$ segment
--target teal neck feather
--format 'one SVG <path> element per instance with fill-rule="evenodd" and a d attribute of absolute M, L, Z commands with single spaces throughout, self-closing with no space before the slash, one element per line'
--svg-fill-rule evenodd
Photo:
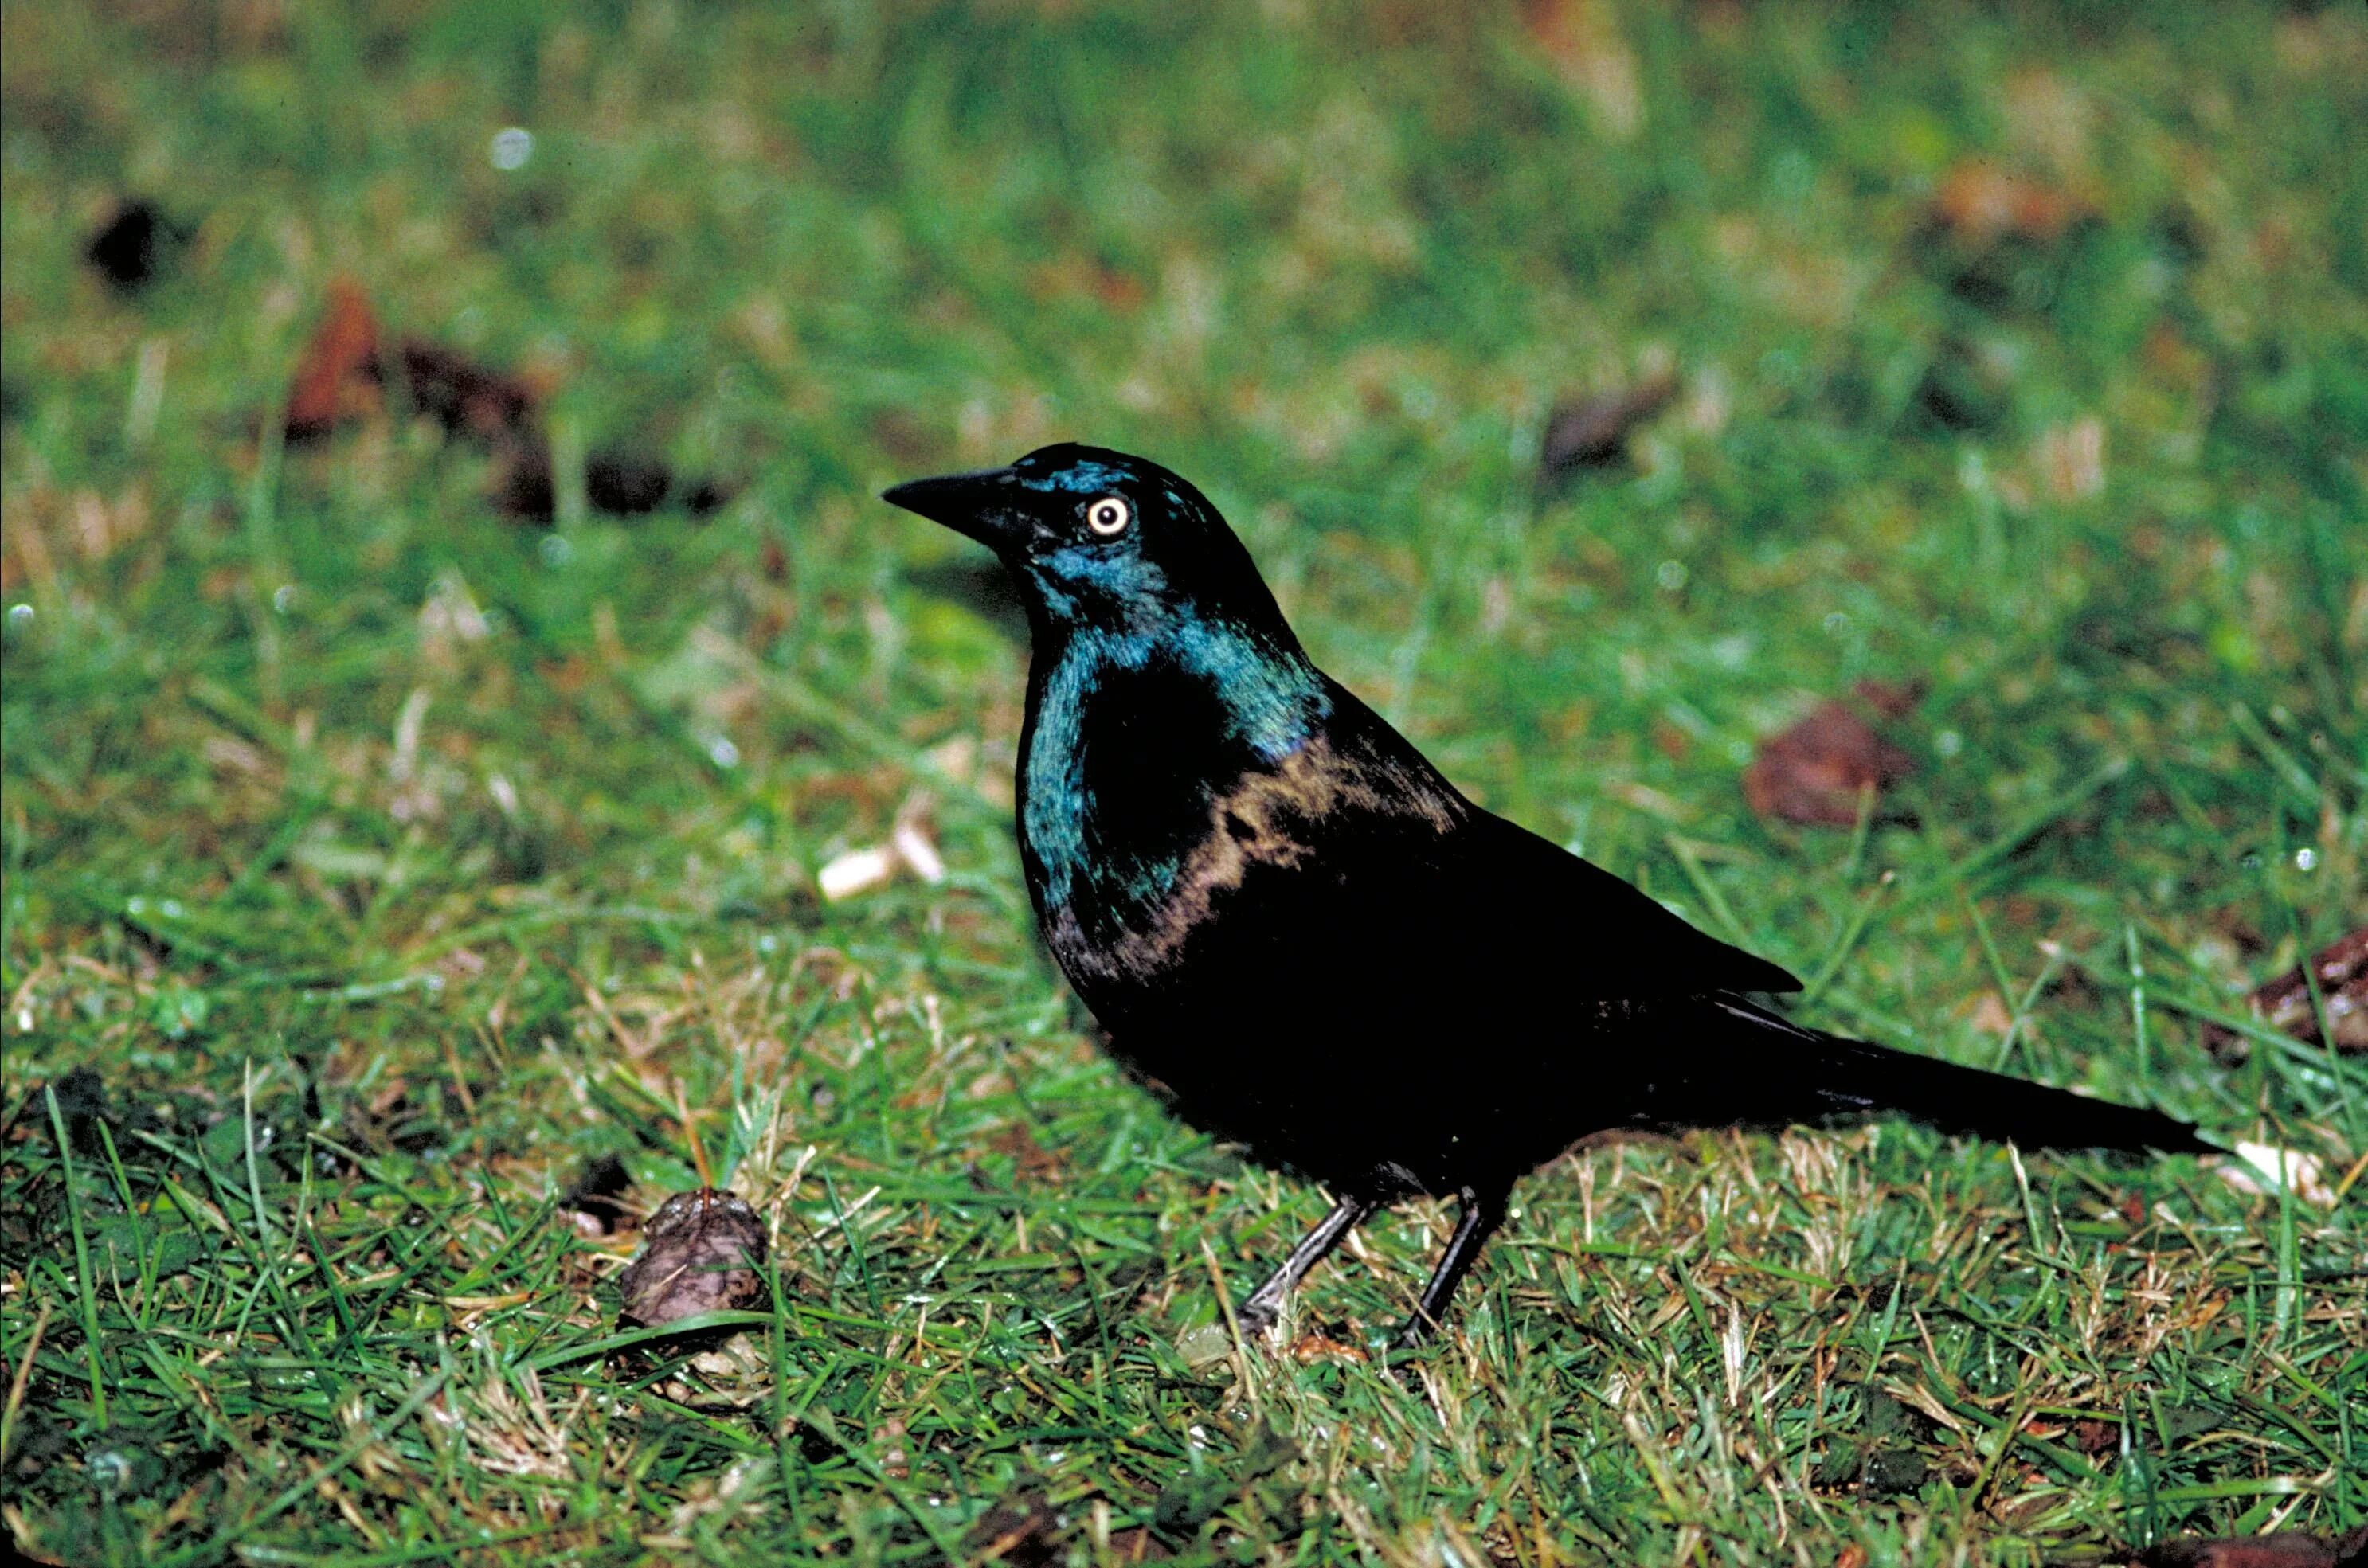
<path fill-rule="evenodd" d="M 1332 708 L 1321 677 L 1301 652 L 1223 622 L 1190 617 L 1146 630 L 1110 631 L 1079 628 L 1064 640 L 1040 686 L 1022 773 L 1021 824 L 1025 843 L 1041 865 L 1045 908 L 1066 907 L 1086 883 L 1099 894 L 1140 902 L 1155 894 L 1172 865 L 1099 864 L 1088 849 L 1097 801 L 1086 768 L 1088 716 L 1098 691 L 1115 672 L 1141 669 L 1156 657 L 1209 683 L 1227 721 L 1228 734 L 1211 738 L 1212 754 L 1227 741 L 1271 767 L 1304 747 Z"/>

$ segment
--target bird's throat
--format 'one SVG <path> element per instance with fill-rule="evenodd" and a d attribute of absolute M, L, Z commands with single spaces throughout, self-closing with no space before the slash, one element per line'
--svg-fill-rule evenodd
<path fill-rule="evenodd" d="M 1030 710 L 1020 767 L 1019 835 L 1030 892 L 1050 933 L 1064 917 L 1088 932 L 1112 937 L 1154 917 L 1210 827 L 1213 801 L 1243 779 L 1279 768 L 1316 737 L 1331 705 L 1322 679 L 1296 649 L 1279 648 L 1248 632 L 1200 619 L 1146 631 L 1077 631 L 1030 672 Z"/>

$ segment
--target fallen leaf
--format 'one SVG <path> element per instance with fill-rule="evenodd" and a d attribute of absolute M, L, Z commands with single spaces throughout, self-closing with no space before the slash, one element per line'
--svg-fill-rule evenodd
<path fill-rule="evenodd" d="M 144 199 L 129 199 L 120 203 L 109 217 L 87 240 L 84 254 L 86 261 L 118 294 L 131 295 L 146 288 L 167 269 L 189 237 L 189 232 L 165 215 L 156 204 Z"/>
<path fill-rule="evenodd" d="M 1291 1347 L 1290 1354 L 1301 1365 L 1311 1365 L 1321 1360 L 1344 1360 L 1361 1364 L 1370 1361 L 1369 1354 L 1361 1347 L 1311 1331 L 1300 1336 Z"/>
<path fill-rule="evenodd" d="M 2311 956 L 2306 971 L 2301 966 L 2257 988 L 2248 998 L 2248 1011 L 2264 1026 L 2309 1043 L 2324 1043 L 2318 1013 L 2313 1002 L 2311 978 L 2315 978 L 2339 1051 L 2368 1051 L 2368 926 L 2338 939 Z M 2240 1062 L 2249 1051 L 2249 1043 L 2242 1035 L 2215 1023 L 2204 1028 L 2205 1044 L 2224 1062 Z"/>
<path fill-rule="evenodd" d="M 1064 1163 L 1059 1155 L 1044 1147 L 1025 1122 L 1013 1121 L 988 1140 L 988 1148 L 1013 1157 L 1016 1176 L 1028 1184 L 1049 1183 L 1064 1174 Z"/>
<path fill-rule="evenodd" d="M 2368 1527 L 2362 1527 L 2333 1540 L 2301 1531 L 2282 1531 L 2250 1537 L 2188 1538 L 2158 1542 L 2131 1560 L 2146 1568 L 2356 1568 L 2368 1555 Z"/>
<path fill-rule="evenodd" d="M 533 389 L 518 377 L 491 369 L 458 353 L 423 338 L 409 335 L 401 342 L 400 359 L 415 407 L 439 422 L 449 434 L 466 435 L 490 442 L 504 437 L 541 438 L 533 420 L 537 400 Z"/>
<path fill-rule="evenodd" d="M 380 332 L 376 317 L 362 289 L 352 278 L 341 276 L 329 283 L 325 309 L 291 379 L 285 419 L 285 435 L 290 442 L 321 439 L 342 424 L 368 416 L 381 408 L 383 376 L 380 357 Z"/>
<path fill-rule="evenodd" d="M 1857 823 L 1863 792 L 1873 790 L 1878 819 L 1884 815 L 1880 799 L 1889 789 L 1916 772 L 1916 759 L 1878 734 L 1865 714 L 1894 720 L 1904 715 L 1921 694 L 1914 685 L 1861 682 L 1849 699 L 1827 700 L 1793 725 L 1765 742 L 1742 777 L 1743 791 L 1751 809 L 1761 817 L 1804 824 L 1848 826 Z"/>
<path fill-rule="evenodd" d="M 1552 485 L 1583 470 L 1608 468 L 1624 460 L 1629 436 L 1668 406 L 1676 398 L 1679 386 L 1675 373 L 1664 370 L 1627 387 L 1558 404 L 1548 418 L 1542 441 L 1540 476 L 1542 484 Z"/>
<path fill-rule="evenodd" d="M 1934 193 L 1932 217 L 1952 237 L 1972 247 L 1986 247 L 2009 236 L 2038 241 L 2054 240 L 2088 211 L 2088 206 L 2066 191 L 1984 159 L 1961 161 L 1944 175 Z"/>
<path fill-rule="evenodd" d="M 652 1327 L 700 1313 L 752 1306 L 764 1293 L 761 1271 L 768 1251 L 764 1226 L 755 1211 L 736 1195 L 712 1188 L 703 1188 L 670 1197 L 645 1222 L 643 1247 L 618 1278 L 622 1302 L 619 1322 Z"/>

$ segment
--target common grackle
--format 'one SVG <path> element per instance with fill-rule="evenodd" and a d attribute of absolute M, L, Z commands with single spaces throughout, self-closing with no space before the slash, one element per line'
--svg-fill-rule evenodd
<path fill-rule="evenodd" d="M 1502 1218 L 1515 1180 L 1593 1131 L 1628 1127 L 1809 1122 L 1893 1112 L 1960 1131 L 2041 1145 L 2200 1152 L 2209 1147 L 2170 1118 L 1801 1028 L 1751 998 L 1800 986 L 1783 969 L 1705 936 L 1620 879 L 1467 801 L 1392 726 L 1308 660 L 1242 544 L 1199 490 L 1157 464 L 1108 449 L 1060 444 L 999 470 L 905 483 L 882 498 L 987 544 L 1011 574 L 1030 618 L 1032 650 L 1015 814 L 1026 882 L 1050 949 L 1125 1063 L 1167 1087 L 1186 1117 L 1328 1186 L 1337 1206 L 1241 1307 L 1244 1327 L 1268 1327 L 1300 1278 L 1375 1207 L 1413 1194 L 1457 1194 L 1460 1221 L 1406 1331 L 1411 1340 L 1440 1322 L 1454 1289 Z"/>

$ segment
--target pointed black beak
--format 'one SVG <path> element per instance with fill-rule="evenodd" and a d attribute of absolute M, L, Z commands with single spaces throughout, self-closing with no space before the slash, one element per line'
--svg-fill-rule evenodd
<path fill-rule="evenodd" d="M 1033 532 L 1030 522 L 1019 505 L 1019 487 L 1009 469 L 998 469 L 916 480 L 896 485 L 882 493 L 882 500 L 941 524 L 1003 553 L 1018 547 Z"/>

